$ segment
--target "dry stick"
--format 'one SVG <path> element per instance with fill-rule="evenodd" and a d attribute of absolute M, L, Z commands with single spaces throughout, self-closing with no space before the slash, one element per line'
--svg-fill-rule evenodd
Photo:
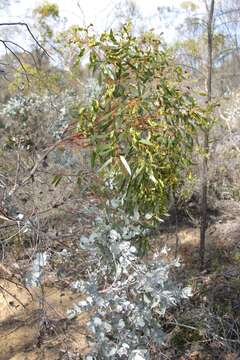
<path fill-rule="evenodd" d="M 24 326 L 25 322 L 24 320 L 17 320 L 17 322 L 20 322 L 19 325 L 15 326 L 15 328 L 10 331 L 5 335 L 1 335 L 0 338 L 4 338 L 2 337 L 9 338 L 7 337 L 16 331 L 23 326 Z"/>
<path fill-rule="evenodd" d="M 15 220 L 14 223 L 15 224 L 9 224 L 0 226 L 0 230 L 3 229 L 4 229 L 15 226 L 16 224 Z M 6 218 L 7 221 L 11 221 L 10 220 Z"/>
<path fill-rule="evenodd" d="M 1 261 L 3 261 L 5 256 L 5 251 L 4 244 L 1 242 L 0 242 L 2 250 L 1 248 L 2 253 L 1 256 Z"/>
<path fill-rule="evenodd" d="M 178 256 L 180 244 L 180 239 L 178 233 L 178 215 L 176 199 L 175 195 L 173 193 L 174 203 L 174 212 L 175 228 L 175 236 L 176 240 L 175 245 L 175 258 L 179 257 Z"/>
<path fill-rule="evenodd" d="M 9 275 L 10 276 L 14 275 L 13 274 L 11 271 L 2 264 L 0 262 L 0 271 L 4 273 Z M 0 278 L 1 280 L 1 276 L 0 274 Z"/>
<path fill-rule="evenodd" d="M 10 217 L 6 214 L 4 212 L 0 207 L 0 219 L 3 220 L 11 222 L 15 222 L 16 224 L 16 220 Z"/>
<path fill-rule="evenodd" d="M 26 49 L 22 46 L 15 42 L 11 40 L 4 40 L 5 43 L 8 43 L 17 47 L 21 50 L 26 53 L 31 57 L 34 62 L 34 63 L 37 68 L 37 65 L 35 61 L 35 59 L 33 55 L 30 51 Z"/>
<path fill-rule="evenodd" d="M 45 149 L 45 152 L 35 164 L 30 172 L 30 174 L 19 184 L 15 184 L 13 188 L 9 191 L 9 196 L 12 196 L 20 186 L 24 186 L 29 180 L 33 179 L 33 177 L 38 168 L 46 157 L 47 157 L 50 152 L 51 152 L 57 147 L 65 142 L 72 141 L 72 136 L 70 136 L 63 139 L 61 139 L 51 146 L 49 148 Z"/>
<path fill-rule="evenodd" d="M 0 40 L 1 43 L 3 43 L 4 47 L 11 52 L 11 54 L 15 57 L 22 68 L 25 75 L 28 83 L 29 83 L 29 80 L 27 72 L 24 65 L 18 55 L 8 46 L 4 40 Z"/>
<path fill-rule="evenodd" d="M 43 323 L 47 323 L 48 320 L 46 306 L 45 285 L 43 280 L 42 282 L 42 277 L 43 277 L 45 273 L 44 270 L 45 266 L 43 266 L 39 277 L 40 287 L 40 294 L 38 298 L 41 312 L 41 321 L 42 319 Z M 40 232 L 39 214 L 37 214 L 37 223 L 36 242 L 36 248 L 40 251 L 42 252 L 43 250 L 43 239 L 39 236 Z"/>
<path fill-rule="evenodd" d="M 15 285 L 18 287 L 22 288 L 22 289 L 26 290 L 27 294 L 28 293 L 32 300 L 33 302 L 33 296 L 28 288 L 22 284 L 20 284 L 11 279 L 10 279 L 6 277 L 1 277 L 0 275 L 0 279 L 2 279 Z M 11 274 L 11 276 L 16 276 L 13 274 Z"/>
<path fill-rule="evenodd" d="M 49 309 L 53 310 L 53 311 L 56 315 L 60 317 L 60 319 L 66 319 L 66 316 L 64 312 L 62 312 L 62 313 L 55 308 L 54 305 L 53 306 L 50 302 L 49 303 L 45 297 L 44 302 L 44 306 L 46 307 L 44 308 L 49 307 Z M 41 295 L 38 295 L 36 291 L 35 294 L 34 294 L 38 300 L 41 305 L 42 303 L 42 284 L 41 287 Z"/>
<path fill-rule="evenodd" d="M 11 53 L 17 60 L 23 70 L 24 74 L 26 78 L 29 85 L 29 79 L 28 74 L 23 63 L 19 57 L 11 48 L 8 44 L 11 44 L 18 47 L 19 48 L 23 51 L 31 55 L 32 58 L 36 67 L 36 62 L 33 55 L 28 51 L 26 50 L 21 46 L 13 41 L 0 39 L 0 42 L 4 45 L 5 49 L 11 52 Z M 0 26 L 22 26 L 26 28 L 31 37 L 40 49 L 42 49 L 43 53 L 53 60 L 54 60 L 40 43 L 34 35 L 31 30 L 28 24 L 24 22 L 3 22 L 5 23 L 0 23 Z M 4 71 L 3 73 L 5 78 L 8 80 L 5 76 Z"/>
<path fill-rule="evenodd" d="M 17 157 L 17 161 L 16 172 L 15 179 L 15 183 L 14 187 L 18 182 L 19 173 L 20 167 L 20 156 L 19 149 L 20 145 L 19 147 L 20 143 L 18 146 Z"/>
<path fill-rule="evenodd" d="M 30 51 L 27 50 L 23 47 L 15 42 L 11 40 L 1 40 L 1 42 L 3 42 L 7 44 L 8 43 L 17 47 L 25 53 L 29 55 L 32 59 L 36 68 L 37 68 L 37 64 L 35 59 L 33 55 Z M 2 64 L 5 66 L 7 66 L 7 64 Z"/>
<path fill-rule="evenodd" d="M 0 242 L 5 243 L 6 243 L 13 238 L 18 235 L 25 229 L 25 225 L 23 225 L 20 229 L 18 226 L 18 231 L 9 237 L 5 239 L 4 239 Z M 16 220 L 15 222 L 19 225 L 19 221 Z"/>
<path fill-rule="evenodd" d="M 167 324 L 173 325 L 186 328 L 192 330 L 200 330 L 197 328 L 189 325 L 183 324 L 182 324 L 176 321 L 174 322 L 169 321 L 171 322 L 167 322 Z"/>
<path fill-rule="evenodd" d="M 35 173 L 40 165 L 43 161 L 48 155 L 48 154 L 56 148 L 62 141 L 60 140 L 48 148 L 46 151 L 35 164 L 30 172 L 30 174 L 24 179 L 23 180 L 20 184 L 18 183 L 17 182 L 11 190 L 10 189 L 9 196 L 12 196 L 20 186 L 24 186 L 30 179 L 32 179 Z"/>
<path fill-rule="evenodd" d="M 26 308 L 25 304 L 22 303 L 21 300 L 20 300 L 13 294 L 6 289 L 0 285 L 0 289 L 5 292 L 10 296 L 13 298 L 20 304 L 25 308 Z"/>

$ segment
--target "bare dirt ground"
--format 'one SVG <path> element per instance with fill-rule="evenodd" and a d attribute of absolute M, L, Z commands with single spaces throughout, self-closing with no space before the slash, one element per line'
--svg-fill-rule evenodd
<path fill-rule="evenodd" d="M 0 306 L 1 310 L 0 317 L 0 359 L 3 360 L 28 360 L 43 359 L 56 360 L 63 357 L 69 348 L 74 354 L 85 354 L 88 350 L 88 344 L 86 339 L 85 326 L 88 319 L 88 314 L 79 316 L 69 323 L 66 316 L 66 311 L 76 302 L 80 299 L 80 296 L 67 289 L 63 290 L 52 287 L 38 288 L 27 290 L 8 281 L 1 281 L 1 288 L 4 288 L 0 295 Z M 42 291 L 44 291 L 44 302 L 42 302 L 43 297 Z"/>

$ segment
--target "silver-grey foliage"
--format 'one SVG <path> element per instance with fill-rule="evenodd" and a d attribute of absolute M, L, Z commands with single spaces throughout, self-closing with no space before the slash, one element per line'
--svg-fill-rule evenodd
<path fill-rule="evenodd" d="M 188 287 L 183 289 L 170 280 L 169 273 L 172 268 L 181 266 L 178 260 L 167 262 L 163 260 L 163 255 L 161 251 L 148 261 L 144 260 L 137 255 L 137 248 L 133 244 L 132 240 L 142 234 L 147 235 L 146 230 L 142 229 L 134 218 L 127 216 L 119 209 L 116 223 L 116 209 L 114 209 L 114 216 L 108 213 L 107 217 L 97 219 L 94 232 L 89 236 L 81 236 L 79 246 L 88 253 L 88 262 L 89 266 L 86 272 L 88 275 L 86 279 L 80 279 L 72 283 L 72 287 L 85 295 L 85 299 L 81 301 L 68 311 L 69 318 L 74 318 L 78 314 L 92 309 L 96 310 L 88 325 L 91 338 L 90 342 L 92 351 L 85 359 L 125 359 L 140 360 L 149 358 L 148 347 L 149 342 L 161 345 L 164 340 L 164 334 L 161 327 L 160 319 L 165 313 L 168 307 L 175 305 L 182 299 L 191 296 L 191 291 Z"/>

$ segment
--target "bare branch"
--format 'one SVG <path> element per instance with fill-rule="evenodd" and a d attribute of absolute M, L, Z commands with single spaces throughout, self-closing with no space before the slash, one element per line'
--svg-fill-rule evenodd
<path fill-rule="evenodd" d="M 29 84 L 29 80 L 27 72 L 25 67 L 22 61 L 18 55 L 7 45 L 5 41 L 0 39 L 0 41 L 4 46 L 7 50 L 9 50 L 14 57 L 15 57 L 22 68 L 26 77 L 26 78 Z"/>
<path fill-rule="evenodd" d="M 37 64 L 35 59 L 32 53 L 24 48 L 20 45 L 13 41 L 9 40 L 0 40 L 5 42 L 3 43 L 8 43 L 13 45 L 17 47 L 22 50 L 22 51 L 26 53 L 31 57 L 33 61 L 35 66 L 37 67 Z"/>
<path fill-rule="evenodd" d="M 41 48 L 46 55 L 51 58 L 51 57 L 41 44 L 39 42 L 32 32 L 28 24 L 23 22 L 9 22 L 5 23 L 0 23 L 0 26 L 22 26 L 26 27 L 27 30 L 34 41 L 35 41 L 39 48 Z"/>

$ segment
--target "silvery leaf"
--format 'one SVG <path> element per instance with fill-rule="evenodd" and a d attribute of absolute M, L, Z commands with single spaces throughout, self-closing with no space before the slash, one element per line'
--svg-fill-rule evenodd
<path fill-rule="evenodd" d="M 149 354 L 147 350 L 133 350 L 130 355 L 129 360 L 149 360 Z"/>

